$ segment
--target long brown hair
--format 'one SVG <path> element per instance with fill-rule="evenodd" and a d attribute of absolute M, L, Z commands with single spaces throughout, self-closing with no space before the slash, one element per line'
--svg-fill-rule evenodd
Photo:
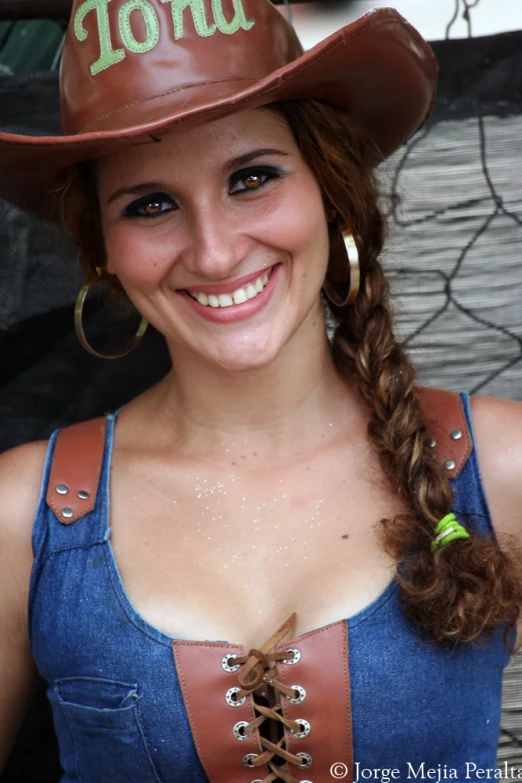
<path fill-rule="evenodd" d="M 322 188 L 327 212 L 338 215 L 331 227 L 332 246 L 343 230 L 351 232 L 357 240 L 361 266 L 361 288 L 355 303 L 342 307 L 329 305 L 335 326 L 332 344 L 333 358 L 341 375 L 357 378 L 359 393 L 369 412 L 368 436 L 378 454 L 385 478 L 410 512 L 380 521 L 383 548 L 400 564 L 397 575 L 401 590 L 401 601 L 405 612 L 435 640 L 471 641 L 499 627 L 512 628 L 517 621 L 522 600 L 522 560 L 501 550 L 488 536 L 475 534 L 469 539 L 455 541 L 432 554 L 431 544 L 436 523 L 450 511 L 453 498 L 451 487 L 443 468 L 434 458 L 414 385 L 415 373 L 404 347 L 394 337 L 388 283 L 378 260 L 385 241 L 385 221 L 379 205 L 379 191 L 373 168 L 377 153 L 368 137 L 348 116 L 319 101 L 289 101 L 276 106 L 287 120 L 302 154 Z M 105 265 L 105 252 L 92 170 L 81 165 L 72 172 L 62 195 L 62 219 L 80 247 L 80 260 L 90 279 L 96 276 L 95 268 Z M 328 277 L 341 296 L 348 284 L 349 269 L 338 254 L 331 252 Z M 473 530 L 473 520 L 466 520 L 467 527 Z M 119 288 L 116 278 L 111 280 L 114 287 Z"/>

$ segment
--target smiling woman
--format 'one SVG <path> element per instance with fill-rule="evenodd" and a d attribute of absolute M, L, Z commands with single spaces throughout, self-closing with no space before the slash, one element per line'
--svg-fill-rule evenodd
<path fill-rule="evenodd" d="M 410 359 L 394 337 L 387 282 L 380 261 L 386 233 L 374 167 L 416 131 L 433 105 L 437 70 L 429 47 L 394 10 L 371 13 L 304 55 L 292 29 L 267 0 L 187 3 L 101 1 L 76 3 L 64 54 L 61 89 L 65 136 L 37 138 L 0 134 L 1 193 L 24 207 L 43 206 L 61 219 L 76 241 L 88 284 L 98 280 L 128 299 L 165 338 L 172 360 L 171 373 L 120 411 L 55 433 L 49 443 L 28 444 L 1 457 L 2 511 L 0 561 L 0 605 L 5 688 L 0 706 L 1 750 L 6 754 L 38 668 L 46 680 L 61 751 L 64 782 L 322 783 L 338 773 L 350 781 L 358 770 L 395 768 L 405 781 L 411 769 L 456 769 L 453 779 L 472 779 L 469 770 L 495 769 L 502 671 L 514 642 L 522 591 L 519 550 L 520 405 L 416 387 Z M 248 24 L 232 24 L 241 11 Z"/>

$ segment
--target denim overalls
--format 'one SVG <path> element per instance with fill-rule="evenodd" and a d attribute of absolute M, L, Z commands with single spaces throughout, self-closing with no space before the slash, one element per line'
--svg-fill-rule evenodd
<path fill-rule="evenodd" d="M 56 434 L 51 437 L 33 535 L 34 561 L 30 595 L 30 637 L 34 659 L 47 684 L 65 772 L 61 783 L 208 783 L 196 752 L 172 654 L 171 638 L 146 622 L 132 607 L 119 576 L 110 544 L 109 483 L 115 416 L 109 416 L 104 461 L 97 501 L 93 512 L 68 527 L 60 523 L 46 504 L 45 498 Z M 393 581 L 375 601 L 348 620 L 355 779 L 386 781 L 382 769 L 396 769 L 393 780 L 467 780 L 486 777 L 480 770 L 495 770 L 499 729 L 502 673 L 509 659 L 499 630 L 488 644 L 446 646 L 427 641 L 401 612 L 396 585 Z M 463 519 L 469 514 L 483 534 L 492 531 L 474 450 L 459 477 L 454 482 L 454 512 Z M 343 776 L 341 765 L 333 770 L 331 780 Z M 305 777 L 313 783 L 329 783 L 313 779 L 313 767 Z M 469 422 L 468 395 L 461 396 Z"/>

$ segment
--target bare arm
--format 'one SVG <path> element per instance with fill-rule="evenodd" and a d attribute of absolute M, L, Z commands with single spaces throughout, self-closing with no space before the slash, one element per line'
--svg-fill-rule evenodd
<path fill-rule="evenodd" d="M 30 574 L 33 561 L 31 543 L 32 525 L 38 500 L 45 455 L 45 443 L 34 443 L 14 449 L 0 456 L 0 669 L 2 686 L 0 690 L 0 771 L 4 765 L 24 719 L 36 679 L 36 670 L 31 657 L 28 640 L 28 620 L 27 609 Z"/>

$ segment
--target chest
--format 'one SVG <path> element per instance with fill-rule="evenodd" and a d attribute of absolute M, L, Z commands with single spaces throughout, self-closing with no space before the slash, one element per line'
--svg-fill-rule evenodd
<path fill-rule="evenodd" d="M 356 465 L 348 452 L 336 452 L 319 459 L 305 460 L 284 471 L 224 469 L 181 462 L 167 471 L 150 466 L 115 461 L 112 482 L 111 523 L 113 549 L 122 580 L 133 606 L 146 620 L 174 638 L 222 640 L 253 646 L 260 644 L 291 612 L 297 612 L 296 635 L 353 615 L 379 595 L 392 578 L 395 564 L 384 554 L 379 543 L 379 520 L 399 511 L 396 500 L 375 479 L 378 468 L 370 455 Z"/>

